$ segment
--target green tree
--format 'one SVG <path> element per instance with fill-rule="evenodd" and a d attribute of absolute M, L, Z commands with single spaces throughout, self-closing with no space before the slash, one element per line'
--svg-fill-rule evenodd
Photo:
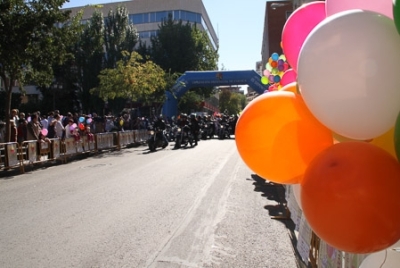
<path fill-rule="evenodd" d="M 202 97 L 197 94 L 193 91 L 189 91 L 181 97 L 179 104 L 179 111 L 185 113 L 189 114 L 192 112 L 200 111 L 202 108 L 201 103 L 203 99 Z"/>
<path fill-rule="evenodd" d="M 223 112 L 228 109 L 230 100 L 232 95 L 232 93 L 231 91 L 227 89 L 224 89 L 220 92 L 219 97 L 219 108 L 221 112 Z"/>
<path fill-rule="evenodd" d="M 119 61 L 118 60 L 116 68 L 105 69 L 100 72 L 99 79 L 99 86 L 91 90 L 91 94 L 96 94 L 104 100 L 110 99 L 114 99 L 119 97 L 128 99 L 132 101 L 142 100 L 146 101 L 151 100 L 158 91 L 164 90 L 167 84 L 165 77 L 165 72 L 160 67 L 150 60 L 145 61 L 142 56 L 135 52 L 130 53 L 126 52 L 123 52 L 124 59 Z"/>
<path fill-rule="evenodd" d="M 220 92 L 219 97 L 219 107 L 220 111 L 229 114 L 237 114 L 241 111 L 243 110 L 246 99 L 244 95 L 239 93 L 232 92 L 227 89 L 225 89 Z"/>
<path fill-rule="evenodd" d="M 7 119 L 10 117 L 11 99 L 14 81 L 18 81 L 21 89 L 25 83 L 34 81 L 38 84 L 49 85 L 53 78 L 53 74 L 52 67 L 54 63 L 62 63 L 68 58 L 69 54 L 67 49 L 72 42 L 75 42 L 74 38 L 80 26 L 78 17 L 70 18 L 70 12 L 61 10 L 62 6 L 67 0 L 44 0 L 40 1 L 8 0 L 4 0 L 0 2 L 0 76 L 4 82 L 4 89 L 6 93 L 6 97 L 5 114 Z M 5 120 L 7 124 L 6 131 L 6 140 L 9 141 L 9 120 Z"/>
<path fill-rule="evenodd" d="M 136 29 L 133 24 L 130 24 L 129 19 L 129 14 L 127 9 L 123 6 L 118 6 L 115 11 L 110 10 L 104 24 L 104 34 L 105 56 L 105 62 L 107 68 L 112 68 L 116 67 L 117 61 L 121 60 L 122 51 L 133 52 L 136 45 L 138 41 L 138 34 Z"/>
<path fill-rule="evenodd" d="M 170 70 L 170 72 L 180 75 L 189 70 L 194 71 L 217 70 L 218 52 L 211 45 L 206 32 L 199 30 L 195 24 L 185 23 L 181 21 L 173 21 L 170 15 L 167 20 L 163 21 L 160 25 L 158 35 L 151 38 L 151 49 L 150 53 L 153 60 L 165 70 Z M 201 96 L 195 98 L 190 102 L 194 103 L 199 98 L 208 98 L 214 89 L 209 87 L 207 88 L 194 88 L 190 90 Z M 192 94 L 185 98 L 181 98 L 181 102 L 186 102 L 180 104 L 180 109 L 184 109 L 188 102 L 187 98 L 195 96 Z"/>
<path fill-rule="evenodd" d="M 177 22 L 173 21 L 170 15 L 167 20 L 163 21 L 159 27 L 158 35 L 151 37 L 151 52 L 152 60 L 165 70 L 169 70 L 173 73 L 183 73 L 187 70 L 195 70 L 196 66 L 196 61 L 194 49 L 195 47 L 195 41 L 192 37 L 192 27 L 189 23 L 183 24 L 181 20 Z"/>
<path fill-rule="evenodd" d="M 104 19 L 103 15 L 99 10 L 95 10 L 91 17 L 85 25 L 79 39 L 74 48 L 75 60 L 76 61 L 71 64 L 76 66 L 77 71 L 76 76 L 77 83 L 82 86 L 82 93 L 81 97 L 83 109 L 87 112 L 94 111 L 100 105 L 102 105 L 95 96 L 91 96 L 89 90 L 97 86 L 99 81 L 98 76 L 100 72 L 104 67 Z"/>
<path fill-rule="evenodd" d="M 218 53 L 211 45 L 206 32 L 199 30 L 196 24 L 193 25 L 188 22 L 183 24 L 182 20 L 173 22 L 171 14 L 166 21 L 164 20 L 159 27 L 159 30 L 157 35 L 151 38 L 151 55 L 153 60 L 165 70 L 169 70 L 173 73 L 183 73 L 188 70 L 192 71 L 213 70 L 217 69 Z"/>

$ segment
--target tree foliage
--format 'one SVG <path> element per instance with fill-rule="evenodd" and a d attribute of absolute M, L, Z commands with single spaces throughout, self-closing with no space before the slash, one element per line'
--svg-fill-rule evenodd
<path fill-rule="evenodd" d="M 213 70 L 217 69 L 218 53 L 211 45 L 206 32 L 199 30 L 195 24 L 183 23 L 182 20 L 178 21 L 173 21 L 170 15 L 167 20 L 163 21 L 160 26 L 157 36 L 151 37 L 151 46 L 150 53 L 153 60 L 164 69 L 176 74 L 180 75 L 187 71 L 198 71 Z M 190 90 L 195 92 L 202 98 L 206 98 L 210 96 L 213 90 L 212 88 L 195 88 Z M 184 104 L 180 104 L 180 108 L 184 109 Z M 181 100 L 187 102 L 186 98 Z M 186 97 L 195 96 L 192 94 Z M 196 97 L 193 101 L 195 103 Z"/>
<path fill-rule="evenodd" d="M 138 36 L 137 31 L 133 24 L 130 24 L 129 19 L 129 14 L 127 9 L 123 6 L 118 6 L 115 11 L 110 10 L 104 24 L 104 34 L 105 56 L 105 63 L 107 68 L 111 68 L 116 67 L 116 63 L 121 59 L 122 51 L 126 51 L 130 52 L 134 51 L 134 49 L 138 41 Z"/>
<path fill-rule="evenodd" d="M 197 94 L 193 91 L 189 91 L 181 97 L 179 104 L 179 111 L 185 113 L 189 114 L 193 112 L 200 111 L 202 108 L 201 103 L 203 99 L 202 97 Z"/>
<path fill-rule="evenodd" d="M 83 30 L 80 34 L 79 40 L 75 45 L 74 49 L 75 61 L 70 64 L 75 66 L 77 72 L 76 73 L 75 80 L 77 84 L 81 85 L 82 91 L 81 98 L 83 109 L 88 112 L 95 111 L 98 106 L 102 105 L 100 101 L 89 93 L 90 89 L 98 85 L 98 76 L 100 72 L 104 67 L 104 20 L 103 13 L 96 9 L 90 18 L 84 26 Z"/>
<path fill-rule="evenodd" d="M 100 104 L 96 97 L 90 94 L 90 89 L 99 86 L 99 78 L 100 71 L 106 68 L 115 68 L 118 61 L 122 59 L 122 51 L 133 52 L 138 41 L 138 34 L 134 25 L 129 22 L 128 10 L 123 6 L 118 6 L 115 11 L 110 9 L 106 19 L 100 10 L 96 9 L 89 21 L 86 23 L 75 48 L 75 52 L 77 72 L 77 82 L 80 86 L 82 91 L 80 97 L 82 101 L 83 109 L 89 112 L 96 109 Z"/>
<path fill-rule="evenodd" d="M 105 69 L 100 72 L 99 79 L 99 86 L 91 90 L 91 94 L 96 94 L 101 98 L 105 100 L 119 97 L 128 99 L 132 101 L 142 100 L 145 102 L 151 98 L 157 91 L 164 90 L 167 84 L 165 78 L 165 72 L 151 60 L 144 61 L 143 57 L 136 52 L 129 53 L 127 52 L 123 52 L 124 59 L 119 61 L 118 60 L 116 68 Z"/>
<path fill-rule="evenodd" d="M 219 108 L 221 112 L 229 114 L 239 114 L 240 110 L 241 112 L 245 106 L 246 100 L 245 96 L 243 94 L 232 92 L 229 89 L 225 89 L 220 92 L 219 99 Z"/>
<path fill-rule="evenodd" d="M 6 93 L 6 103 L 5 110 L 6 118 L 10 118 L 11 98 L 14 81 L 18 81 L 20 88 L 27 82 L 34 81 L 38 84 L 42 84 L 46 85 L 50 84 L 53 78 L 53 74 L 52 67 L 54 63 L 62 63 L 69 57 L 68 48 L 74 40 L 80 25 L 78 17 L 70 18 L 70 12 L 61 10 L 62 5 L 67 1 L 63 0 L 32 0 L 28 1 L 20 0 L 4 0 L 0 2 L 0 76 L 4 82 L 4 89 Z M 9 140 L 9 120 L 6 120 L 7 124 L 6 133 L 6 139 Z"/>

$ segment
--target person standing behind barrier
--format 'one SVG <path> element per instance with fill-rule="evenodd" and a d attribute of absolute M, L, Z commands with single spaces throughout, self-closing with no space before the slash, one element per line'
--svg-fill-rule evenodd
<path fill-rule="evenodd" d="M 31 120 L 27 125 L 27 140 L 34 140 L 39 141 L 41 138 L 41 128 L 38 119 L 38 115 L 37 113 L 33 113 L 31 116 Z"/>
<path fill-rule="evenodd" d="M 75 127 L 73 126 L 74 122 L 75 121 L 71 118 L 70 118 L 67 125 L 65 127 L 65 138 L 67 139 L 73 137 L 74 137 L 73 134 L 75 130 Z"/>
<path fill-rule="evenodd" d="M 61 121 L 61 116 L 59 114 L 55 114 L 54 119 L 56 120 L 55 127 L 56 136 L 61 139 L 64 139 L 65 134 L 65 130 L 63 125 Z"/>
<path fill-rule="evenodd" d="M 42 129 L 48 129 L 48 127 L 49 123 L 46 115 L 43 115 L 40 121 L 40 123 L 42 127 Z"/>
<path fill-rule="evenodd" d="M 16 109 L 12 109 L 11 112 L 11 117 L 10 119 L 12 119 L 17 127 L 18 124 L 18 120 L 19 120 L 18 114 L 20 112 Z"/>
<path fill-rule="evenodd" d="M 140 123 L 141 125 L 140 118 L 141 117 L 136 117 L 133 121 L 132 129 L 135 130 L 141 129 L 140 128 Z"/>
<path fill-rule="evenodd" d="M 27 140 L 27 123 L 28 123 L 24 117 L 20 117 L 17 129 L 17 140 L 20 145 L 23 141 Z"/>
<path fill-rule="evenodd" d="M 4 143 L 5 141 L 5 122 L 0 121 L 0 143 Z"/>
<path fill-rule="evenodd" d="M 49 139 L 56 138 L 57 136 L 55 128 L 57 121 L 56 119 L 52 118 L 51 117 L 51 121 L 48 122 L 48 131 L 47 136 Z"/>
<path fill-rule="evenodd" d="M 68 112 L 66 116 L 65 115 L 62 121 L 63 126 L 65 127 L 69 124 L 69 120 L 72 119 L 72 113 L 70 112 Z"/>
<path fill-rule="evenodd" d="M 84 135 L 86 135 L 89 142 L 94 142 L 94 135 L 95 134 L 91 133 L 91 129 L 89 125 L 88 124 L 85 128 Z"/>
<path fill-rule="evenodd" d="M 12 118 L 10 121 L 10 131 L 11 129 L 10 133 L 11 135 L 10 139 L 10 142 L 17 142 L 17 127 L 14 120 Z"/>
<path fill-rule="evenodd" d="M 92 133 L 103 133 L 105 131 L 104 128 L 104 119 L 97 115 L 97 113 L 93 113 L 92 115 L 92 119 L 91 126 Z"/>

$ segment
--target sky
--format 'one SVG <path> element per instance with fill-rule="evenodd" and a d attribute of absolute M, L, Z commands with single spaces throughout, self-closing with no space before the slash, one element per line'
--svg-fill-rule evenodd
<path fill-rule="evenodd" d="M 255 69 L 256 62 L 261 60 L 261 51 L 266 0 L 202 0 L 215 30 L 219 37 L 219 69 L 230 70 L 250 70 Z M 120 2 L 113 0 L 71 0 L 62 7 L 66 8 L 80 6 L 84 6 L 90 4 L 97 4 L 115 2 Z"/>

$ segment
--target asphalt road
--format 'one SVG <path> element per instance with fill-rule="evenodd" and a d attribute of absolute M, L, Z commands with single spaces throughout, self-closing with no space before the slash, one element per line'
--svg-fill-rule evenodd
<path fill-rule="evenodd" d="M 274 215 L 279 215 L 284 211 L 280 203 L 284 201 L 283 187 L 266 182 L 252 173 L 241 160 L 237 152 L 234 140 L 209 140 L 200 142 L 196 148 L 172 150 L 172 144 L 166 149 L 150 154 L 145 146 L 104 153 L 65 164 L 32 170 L 24 174 L 0 178 L 0 267 L 41 267 L 158 267 L 246 267 L 296 268 L 297 264 L 292 243 L 291 221 L 281 221 L 270 218 Z"/>

